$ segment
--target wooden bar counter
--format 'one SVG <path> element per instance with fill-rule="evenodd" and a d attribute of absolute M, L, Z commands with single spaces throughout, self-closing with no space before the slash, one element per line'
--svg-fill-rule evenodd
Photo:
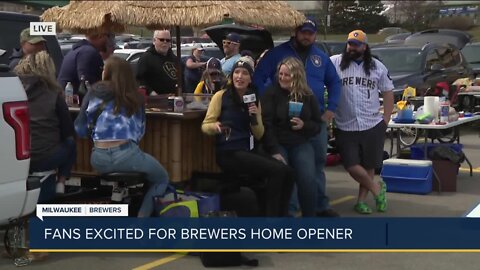
<path fill-rule="evenodd" d="M 201 129 L 201 124 L 204 118 L 206 111 L 191 111 L 187 110 L 182 113 L 146 111 L 146 127 L 145 134 L 140 143 L 140 148 L 157 159 L 165 168 L 168 172 L 172 182 L 177 182 L 189 180 L 193 171 L 217 172 L 219 170 L 216 164 L 215 155 L 215 137 L 204 135 Z M 92 147 L 92 140 L 77 138 L 77 160 L 73 170 L 72 174 L 78 176 L 91 176 L 97 174 L 90 165 L 90 158 Z M 74 120 L 80 108 L 69 108 L 72 114 Z"/>

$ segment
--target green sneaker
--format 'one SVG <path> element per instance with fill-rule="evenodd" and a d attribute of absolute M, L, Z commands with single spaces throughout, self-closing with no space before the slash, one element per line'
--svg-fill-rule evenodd
<path fill-rule="evenodd" d="M 380 187 L 381 187 L 380 192 L 375 198 L 376 206 L 378 212 L 385 212 L 387 209 L 387 203 L 386 192 L 387 190 L 386 183 L 382 181 L 379 181 Z"/>
<path fill-rule="evenodd" d="M 372 213 L 372 209 L 364 202 L 357 202 L 359 203 L 355 204 L 354 209 L 357 213 L 364 215 L 366 214 L 370 214 Z"/>

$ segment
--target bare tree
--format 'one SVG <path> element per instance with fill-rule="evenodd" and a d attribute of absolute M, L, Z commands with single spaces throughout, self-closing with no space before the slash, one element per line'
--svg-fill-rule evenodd
<path fill-rule="evenodd" d="M 404 22 L 404 26 L 415 32 L 420 30 L 426 28 L 430 27 L 433 21 L 438 18 L 438 14 L 439 8 L 442 4 L 442 0 L 438 1 L 395 1 L 397 6 L 398 10 L 401 10 L 404 15 L 408 19 Z"/>

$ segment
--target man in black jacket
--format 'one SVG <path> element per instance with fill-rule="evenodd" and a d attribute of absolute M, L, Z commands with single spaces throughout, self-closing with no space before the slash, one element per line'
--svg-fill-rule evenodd
<path fill-rule="evenodd" d="M 153 38 L 153 44 L 141 57 L 138 64 L 137 75 L 137 79 L 140 85 L 146 87 L 148 95 L 166 94 L 175 93 L 177 80 L 176 67 L 175 63 L 176 59 L 171 48 L 171 36 L 169 30 L 155 30 Z"/>

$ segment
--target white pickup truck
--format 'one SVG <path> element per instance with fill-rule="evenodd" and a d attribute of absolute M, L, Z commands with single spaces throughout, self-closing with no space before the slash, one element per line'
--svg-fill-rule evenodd
<path fill-rule="evenodd" d="M 29 115 L 26 93 L 18 77 L 9 71 L 8 66 L 4 65 L 0 65 L 0 226 L 5 225 L 12 221 L 32 213 L 35 210 L 40 192 L 40 178 L 36 177 L 29 177 L 30 153 L 30 138 Z"/>
<path fill-rule="evenodd" d="M 31 213 L 35 210 L 40 191 L 40 177 L 29 177 L 30 153 L 30 133 L 27 97 L 20 80 L 7 67 L 14 48 L 19 48 L 19 33 L 24 29 L 29 27 L 30 23 L 40 21 L 38 16 L 16 13 L 0 11 L 0 32 L 2 36 L 0 40 L 0 226 L 6 225 L 12 221 Z M 58 70 L 63 58 L 59 45 L 55 36 L 45 36 L 48 54 L 53 58 Z"/>

